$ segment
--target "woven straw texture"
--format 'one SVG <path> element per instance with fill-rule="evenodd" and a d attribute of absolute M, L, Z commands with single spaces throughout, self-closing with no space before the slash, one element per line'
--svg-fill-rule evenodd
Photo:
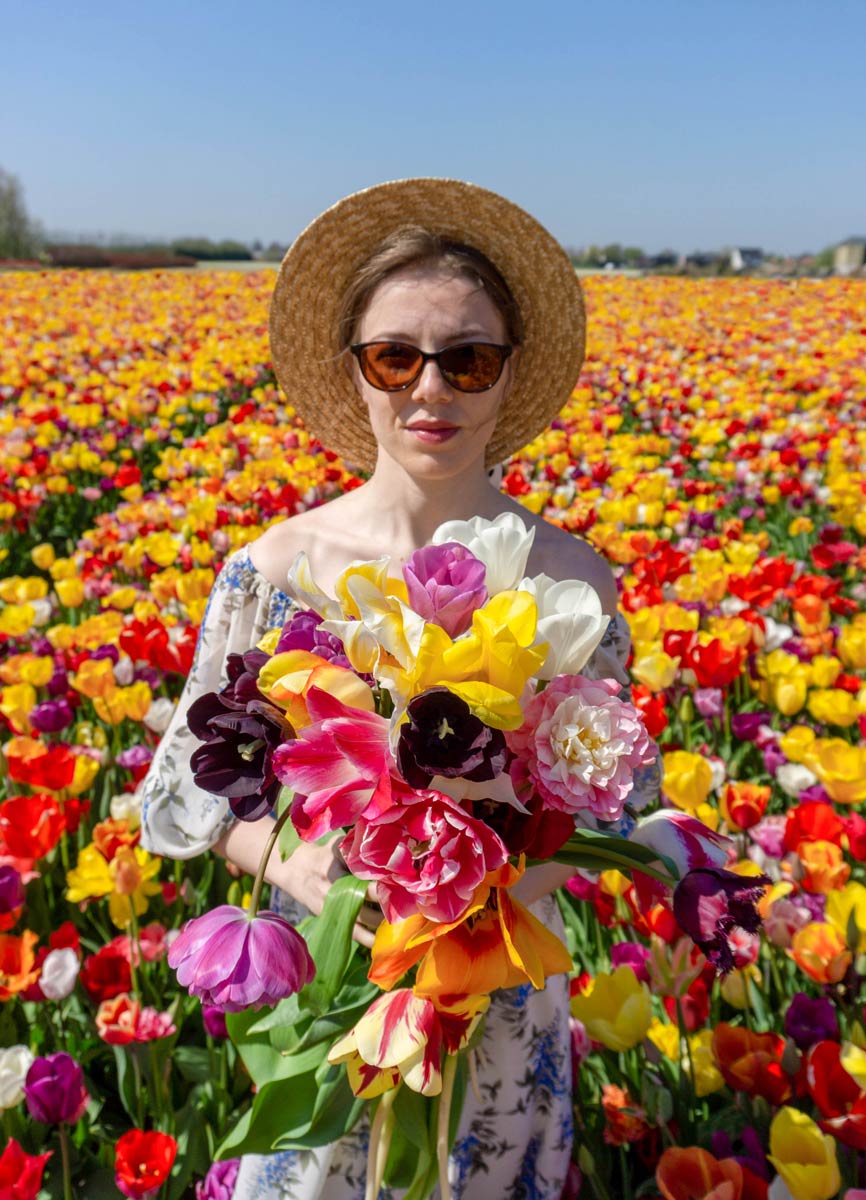
<path fill-rule="evenodd" d="M 479 249 L 499 268 L 520 308 L 526 334 L 510 394 L 501 411 L 485 457 L 489 466 L 503 461 L 545 429 L 567 401 L 578 379 L 585 348 L 585 313 L 580 283 L 566 254 L 549 232 L 524 210 L 494 192 L 457 180 L 418 178 L 385 183 L 348 196 L 319 216 L 293 243 L 282 262 L 271 301 L 269 323 L 272 360 L 279 384 L 306 426 L 326 447 L 339 453 L 348 464 L 372 471 L 378 447 L 349 372 L 349 355 L 340 353 L 338 318 L 341 301 L 351 276 L 386 236 L 402 226 L 412 223 Z"/>

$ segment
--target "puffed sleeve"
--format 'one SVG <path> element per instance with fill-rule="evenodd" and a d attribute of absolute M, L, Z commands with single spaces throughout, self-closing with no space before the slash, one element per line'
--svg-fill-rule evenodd
<path fill-rule="evenodd" d="M 626 618 L 619 612 L 611 620 L 601 642 L 586 665 L 582 669 L 580 673 L 591 679 L 614 678 L 621 685 L 620 700 L 631 702 L 631 682 L 627 667 L 631 646 L 630 630 Z M 629 806 L 636 811 L 640 811 L 657 800 L 660 794 L 662 778 L 661 754 L 658 750 L 653 764 L 638 769 L 635 773 L 634 787 L 628 801 Z"/>
<path fill-rule="evenodd" d="M 186 714 L 192 702 L 207 692 L 218 691 L 227 680 L 227 655 L 249 651 L 269 628 L 282 624 L 291 601 L 252 566 L 246 547 L 229 556 L 218 575 L 207 602 L 198 637 L 191 670 L 169 725 L 158 745 L 142 787 L 142 846 L 155 854 L 177 859 L 189 859 L 209 849 L 235 822 L 226 799 L 197 787 L 190 766 L 190 756 L 200 744 L 187 727 Z"/>

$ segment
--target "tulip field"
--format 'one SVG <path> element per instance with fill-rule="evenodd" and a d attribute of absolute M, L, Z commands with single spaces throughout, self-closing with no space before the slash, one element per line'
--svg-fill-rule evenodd
<path fill-rule="evenodd" d="M 666 904 L 645 897 L 620 871 L 578 872 L 558 897 L 569 939 L 575 1148 L 564 1197 L 586 1200 L 833 1200 L 866 1200 L 866 565 L 866 281 L 587 277 L 588 355 L 573 398 L 553 426 L 505 465 L 502 487 L 524 506 L 594 545 L 612 563 L 632 641 L 632 699 L 663 755 L 662 805 L 681 810 L 731 839 L 729 869 L 746 878 L 762 875 L 759 933 L 746 932 L 711 895 L 692 918 L 720 953 L 708 962 Z M 273 272 L 56 271 L 0 273 L 0 1198 L 231 1200 L 238 1162 L 214 1162 L 215 1149 L 253 1102 L 251 1080 L 226 1032 L 225 1017 L 179 987 L 165 956 L 184 922 L 221 903 L 244 904 L 253 883 L 212 853 L 185 862 L 156 858 L 140 846 L 140 785 L 189 672 L 206 601 L 223 560 L 273 523 L 358 485 L 358 476 L 303 429 L 270 370 L 267 323 Z"/>

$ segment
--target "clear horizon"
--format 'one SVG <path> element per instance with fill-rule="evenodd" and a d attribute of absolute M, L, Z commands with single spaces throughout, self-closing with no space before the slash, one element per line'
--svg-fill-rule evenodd
<path fill-rule="evenodd" d="M 288 243 L 322 210 L 355 189 L 413 174 L 460 177 L 497 190 L 532 212 L 569 248 L 620 242 L 654 254 L 667 247 L 682 254 L 740 244 L 779 254 L 814 253 L 849 237 L 866 235 L 866 158 L 860 151 L 866 91 L 862 62 L 866 9 L 861 3 L 744 3 L 614 0 L 605 9 L 563 0 L 539 0 L 529 17 L 517 3 L 440 4 L 435 13 L 385 0 L 371 13 L 342 0 L 327 4 L 188 0 L 182 7 L 155 0 L 144 10 L 94 0 L 77 12 L 52 0 L 4 14 L 4 74 L 0 82 L 0 166 L 19 178 L 30 215 L 49 233 L 168 240 L 186 236 Z"/>

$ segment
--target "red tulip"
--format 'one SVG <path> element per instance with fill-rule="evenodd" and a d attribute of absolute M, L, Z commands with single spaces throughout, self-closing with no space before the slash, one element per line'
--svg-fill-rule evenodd
<path fill-rule="evenodd" d="M 817 1043 L 810 1051 L 806 1060 L 806 1082 L 810 1095 L 824 1118 L 819 1124 L 824 1131 L 833 1135 L 839 1142 L 858 1150 L 866 1150 L 866 1093 L 841 1064 L 841 1046 L 836 1042 L 827 1040 Z"/>
<path fill-rule="evenodd" d="M 169 1135 L 158 1131 L 147 1132 L 133 1129 L 121 1136 L 116 1145 L 115 1172 L 115 1184 L 125 1196 L 139 1200 L 146 1200 L 156 1194 L 169 1175 L 177 1153 L 177 1141 Z"/>
<path fill-rule="evenodd" d="M 0 1197 L 10 1200 L 36 1200 L 40 1191 L 45 1164 L 52 1154 L 50 1151 L 40 1155 L 28 1155 L 14 1138 L 10 1138 L 0 1158 Z"/>
<path fill-rule="evenodd" d="M 785 1048 L 785 1038 L 773 1033 L 759 1034 L 721 1021 L 713 1031 L 712 1048 L 720 1071 L 726 1082 L 733 1090 L 744 1092 L 751 1096 L 762 1096 L 772 1105 L 784 1104 L 792 1095 L 791 1080 L 780 1062 Z"/>

